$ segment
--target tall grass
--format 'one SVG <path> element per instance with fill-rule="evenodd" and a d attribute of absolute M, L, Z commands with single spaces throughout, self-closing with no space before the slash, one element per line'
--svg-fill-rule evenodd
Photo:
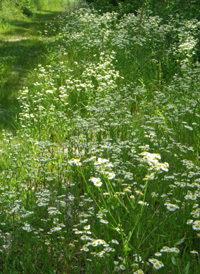
<path fill-rule="evenodd" d="M 60 17 L 61 30 L 49 48 L 49 63 L 45 66 L 41 64 L 33 72 L 29 84 L 19 91 L 20 114 L 17 118 L 19 127 L 15 134 L 4 131 L 4 137 L 0 144 L 1 194 L 1 232 L 0 236 L 1 248 L 1 273 L 112 273 L 116 272 L 133 273 L 199 273 L 199 232 L 200 228 L 199 209 L 200 186 L 199 151 L 199 65 L 196 54 L 197 50 L 199 21 L 195 20 L 184 20 L 172 16 L 167 23 L 163 23 L 161 17 L 153 16 L 149 10 L 140 10 L 137 15 L 130 14 L 119 17 L 116 12 L 101 14 L 85 5 L 81 8 L 64 14 Z M 46 33 L 53 27 L 47 25 Z"/>

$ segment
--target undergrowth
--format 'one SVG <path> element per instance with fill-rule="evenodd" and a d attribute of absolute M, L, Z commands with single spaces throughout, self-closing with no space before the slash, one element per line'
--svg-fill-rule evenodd
<path fill-rule="evenodd" d="M 200 110 L 199 105 L 199 77 L 200 69 L 197 53 L 199 23 L 198 19 L 186 19 L 176 16 L 171 16 L 167 23 L 147 9 L 140 9 L 136 15 L 132 13 L 120 16 L 116 11 L 102 14 L 84 4 L 82 7 L 60 16 L 60 32 L 54 38 L 49 48 L 48 65 L 39 64 L 32 74 L 28 85 L 23 87 L 19 92 L 20 113 L 16 118 L 18 122 L 18 130 L 13 134 L 4 129 L 0 147 L 1 213 L 0 217 L 1 273 L 112 273 L 116 272 L 133 273 L 198 273 L 199 269 L 200 194 L 199 141 Z M 46 25 L 46 34 L 51 29 L 52 25 Z"/>

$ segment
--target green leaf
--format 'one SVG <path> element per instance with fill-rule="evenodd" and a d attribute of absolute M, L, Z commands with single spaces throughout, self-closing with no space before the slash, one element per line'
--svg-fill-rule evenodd
<path fill-rule="evenodd" d="M 190 263 L 189 261 L 184 269 L 184 274 L 188 274 L 189 272 L 190 267 Z"/>
<path fill-rule="evenodd" d="M 176 260 L 174 256 L 173 255 L 171 259 L 173 264 L 173 265 L 177 266 Z"/>
<path fill-rule="evenodd" d="M 185 240 L 185 237 L 183 237 L 183 238 L 179 240 L 179 241 L 175 243 L 175 246 L 181 245 Z"/>
<path fill-rule="evenodd" d="M 126 253 L 130 251 L 131 250 L 128 245 L 127 243 L 124 247 L 124 252 Z"/>

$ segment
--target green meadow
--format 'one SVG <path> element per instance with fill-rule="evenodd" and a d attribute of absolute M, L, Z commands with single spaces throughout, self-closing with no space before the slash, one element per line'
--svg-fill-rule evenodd
<path fill-rule="evenodd" d="M 18 1 L 0 0 L 0 212 L 0 274 L 107 274 L 112 273 L 157 274 L 198 274 L 200 267 L 200 89 L 200 14 L 197 8 L 199 1 L 193 1 L 189 8 L 186 2 L 177 1 L 146 1 L 126 1 L 42 0 L 24 0 Z"/>

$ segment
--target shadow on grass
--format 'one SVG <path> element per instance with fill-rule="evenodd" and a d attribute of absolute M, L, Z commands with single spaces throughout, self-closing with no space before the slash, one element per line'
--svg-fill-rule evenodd
<path fill-rule="evenodd" d="M 54 34 L 57 29 L 58 31 L 59 25 L 59 20 L 57 19 L 60 12 L 56 12 L 42 11 L 42 13 L 36 13 L 29 19 L 25 22 L 22 20 L 9 20 L 8 23 L 13 26 L 10 30 L 3 32 L 4 37 L 13 35 L 16 36 L 16 31 L 20 33 L 20 35 L 24 36 L 28 35 L 37 36 L 41 33 L 43 33 L 46 26 L 45 24 L 48 23 L 52 23 L 55 27 L 51 29 L 50 36 Z"/>
<path fill-rule="evenodd" d="M 44 64 L 48 52 L 48 48 L 51 43 L 47 40 L 57 34 L 59 30 L 59 23 L 58 16 L 61 12 L 50 12 L 44 11 L 41 13 L 35 13 L 31 19 L 23 20 L 11 20 L 9 23 L 11 26 L 9 30 L 0 33 L 0 128 L 14 129 L 15 127 L 14 123 L 15 117 L 19 111 L 19 107 L 17 99 L 19 90 L 26 84 L 28 76 L 31 72 L 39 63 Z M 46 30 L 46 24 L 50 24 L 50 27 Z M 45 39 L 42 35 L 45 34 Z"/>

